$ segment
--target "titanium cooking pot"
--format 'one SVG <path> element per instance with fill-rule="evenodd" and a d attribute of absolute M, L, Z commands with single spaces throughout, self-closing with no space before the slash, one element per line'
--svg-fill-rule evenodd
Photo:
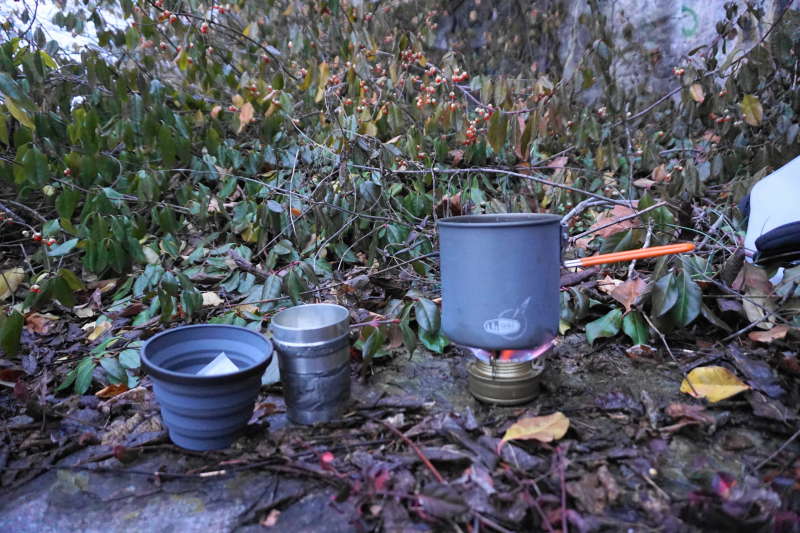
<path fill-rule="evenodd" d="M 458 216 L 441 219 L 437 222 L 439 232 L 442 290 L 442 329 L 445 335 L 457 344 L 492 350 L 520 349 L 538 347 L 557 336 L 560 310 L 560 281 L 562 229 L 560 216 L 549 214 L 508 213 Z M 564 262 L 564 266 L 587 266 L 689 251 L 695 247 L 691 242 L 588 257 Z"/>

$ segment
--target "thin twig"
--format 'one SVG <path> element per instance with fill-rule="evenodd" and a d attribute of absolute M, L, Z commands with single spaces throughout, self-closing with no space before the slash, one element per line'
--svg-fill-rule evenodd
<path fill-rule="evenodd" d="M 775 451 L 757 465 L 755 468 L 756 471 L 761 469 L 762 467 L 773 459 L 778 455 L 788 446 L 796 439 L 800 436 L 800 429 L 796 432 Z"/>
<path fill-rule="evenodd" d="M 388 422 L 371 417 L 368 415 L 364 416 L 380 423 L 403 440 L 416 454 L 427 468 L 428 468 L 439 483 L 446 484 L 445 480 L 436 468 L 413 441 L 394 426 Z"/>
<path fill-rule="evenodd" d="M 666 201 L 661 201 L 640 211 L 634 213 L 623 217 L 617 218 L 599 227 L 592 228 L 577 235 L 570 237 L 570 240 L 574 242 L 583 237 L 622 222 L 638 217 L 643 214 L 668 204 Z"/>

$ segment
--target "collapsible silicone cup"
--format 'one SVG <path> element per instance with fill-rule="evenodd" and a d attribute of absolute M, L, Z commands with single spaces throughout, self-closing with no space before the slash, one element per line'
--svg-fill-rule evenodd
<path fill-rule="evenodd" d="M 162 418 L 172 441 L 177 445 L 190 450 L 210 450 L 228 447 L 251 417 L 255 401 L 261 385 L 261 376 L 272 358 L 273 349 L 271 342 L 259 333 L 242 327 L 218 324 L 201 324 L 174 328 L 153 336 L 141 348 L 142 365 L 152 379 L 155 397 L 161 408 Z M 198 376 L 197 372 L 217 356 L 223 351 L 240 370 L 222 375 Z"/>

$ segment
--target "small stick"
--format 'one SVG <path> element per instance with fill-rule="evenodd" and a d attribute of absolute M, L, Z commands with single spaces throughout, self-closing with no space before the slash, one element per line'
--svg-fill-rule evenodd
<path fill-rule="evenodd" d="M 765 459 L 758 464 L 755 468 L 756 471 L 761 469 L 762 467 L 773 459 L 778 455 L 800 435 L 800 430 L 798 430 L 774 452 Z"/>
<path fill-rule="evenodd" d="M 666 201 L 661 201 L 640 211 L 636 211 L 635 213 L 614 219 L 608 223 L 598 227 L 590 229 L 572 237 L 569 239 L 573 242 L 592 233 L 596 232 L 619 223 L 625 221 L 635 218 L 643 214 L 668 204 Z"/>
<path fill-rule="evenodd" d="M 423 453 L 413 442 L 413 441 L 391 424 L 385 421 L 376 419 L 372 417 L 366 416 L 369 418 L 380 423 L 403 440 L 413 450 L 423 463 L 431 472 L 439 483 L 445 484 L 446 482 L 439 472 L 426 456 Z"/>

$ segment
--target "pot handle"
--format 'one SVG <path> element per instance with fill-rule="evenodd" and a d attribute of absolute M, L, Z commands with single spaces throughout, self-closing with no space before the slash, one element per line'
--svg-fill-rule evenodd
<path fill-rule="evenodd" d="M 679 253 L 689 252 L 695 249 L 695 245 L 690 242 L 644 248 L 613 253 L 603 254 L 582 258 L 564 261 L 564 267 L 586 267 L 595 265 L 612 263 Z"/>

